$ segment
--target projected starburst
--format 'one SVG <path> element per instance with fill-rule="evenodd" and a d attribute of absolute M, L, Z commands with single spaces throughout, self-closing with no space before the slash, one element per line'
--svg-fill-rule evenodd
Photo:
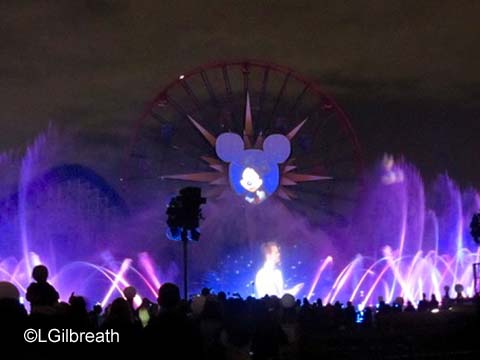
<path fill-rule="evenodd" d="M 229 163 L 222 161 L 219 157 L 203 156 L 200 158 L 206 162 L 213 171 L 166 175 L 161 178 L 168 179 L 182 180 L 207 183 L 214 186 L 218 186 L 214 195 L 221 196 L 228 187 L 229 181 Z M 296 198 L 295 192 L 292 188 L 300 183 L 314 181 L 331 180 L 333 177 L 301 173 L 296 171 L 295 159 L 290 153 L 290 157 L 284 162 L 278 165 L 280 176 L 277 190 L 274 193 L 282 199 L 290 200 Z M 243 141 L 245 150 L 252 149 L 262 150 L 265 138 L 262 131 L 255 135 L 249 95 L 247 92 L 246 99 L 243 135 Z M 187 115 L 188 119 L 210 145 L 215 149 L 218 137 L 222 134 L 216 137 L 191 116 Z M 307 121 L 307 117 L 285 135 L 289 142 L 291 142 Z"/>

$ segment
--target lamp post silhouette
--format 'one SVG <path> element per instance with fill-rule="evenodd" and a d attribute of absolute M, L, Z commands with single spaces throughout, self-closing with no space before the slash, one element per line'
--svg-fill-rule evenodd
<path fill-rule="evenodd" d="M 167 237 L 172 240 L 181 241 L 183 245 L 183 265 L 184 269 L 183 273 L 184 287 L 184 298 L 188 300 L 188 243 L 191 241 L 198 242 L 200 238 L 199 225 L 200 220 L 203 219 L 201 209 L 201 205 L 206 203 L 206 199 L 201 196 L 201 189 L 197 187 L 187 187 L 180 190 L 180 194 L 172 198 L 168 206 L 166 213 L 168 216 L 167 223 L 168 227 L 167 232 Z"/>

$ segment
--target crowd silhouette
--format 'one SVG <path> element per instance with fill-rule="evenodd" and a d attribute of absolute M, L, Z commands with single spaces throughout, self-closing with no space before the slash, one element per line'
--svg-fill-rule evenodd
<path fill-rule="evenodd" d="M 477 344 L 480 321 L 480 297 L 467 298 L 463 296 L 463 286 L 455 287 L 456 296 L 450 298 L 450 288 L 446 286 L 441 302 L 433 295 L 424 294 L 417 305 L 398 296 L 392 303 L 386 303 L 382 297 L 378 297 L 378 303 L 359 312 L 351 302 L 324 304 L 320 298 L 313 302 L 297 299 L 287 293 L 281 298 L 266 296 L 260 299 L 229 296 L 223 292 L 215 293 L 206 288 L 188 301 L 181 299 L 178 286 L 172 283 L 163 283 L 159 289 L 156 301 L 144 298 L 139 306 L 135 305 L 136 290 L 132 287 L 124 288 L 123 296 L 115 299 L 103 309 L 98 303 L 89 309 L 85 298 L 72 292 L 67 302 L 61 301 L 58 293 L 48 281 L 48 269 L 42 265 L 34 267 L 32 275 L 34 281 L 27 287 L 25 296 L 30 306 L 29 313 L 20 301 L 20 292 L 14 284 L 0 281 L 0 338 L 4 349 L 8 344 L 18 349 L 41 351 L 47 349 L 48 344 L 27 344 L 23 337 L 25 329 L 69 329 L 87 332 L 115 331 L 119 333 L 119 344 L 110 344 L 108 351 L 114 351 L 126 346 L 130 349 L 155 351 L 161 359 L 250 359 L 387 358 L 471 358 L 478 355 Z M 94 345 L 82 344 L 86 349 Z"/>

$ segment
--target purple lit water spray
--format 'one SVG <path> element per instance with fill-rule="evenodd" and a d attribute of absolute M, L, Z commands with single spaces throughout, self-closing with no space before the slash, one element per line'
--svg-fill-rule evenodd
<path fill-rule="evenodd" d="M 260 265 L 251 256 L 265 239 L 275 237 L 282 245 L 285 280 L 298 276 L 305 280 L 304 296 L 310 299 L 322 298 L 323 302 L 352 301 L 362 307 L 376 302 L 377 295 L 389 302 L 399 296 L 416 303 L 425 292 L 441 298 L 444 285 L 464 284 L 465 295 L 474 295 L 472 265 L 480 260 L 480 251 L 470 239 L 466 225 L 474 212 L 480 208 L 480 196 L 474 188 L 461 191 L 447 175 L 439 176 L 432 186 L 425 187 L 418 171 L 411 164 L 386 157 L 366 178 L 365 186 L 347 229 L 336 231 L 335 226 L 314 226 L 277 199 L 270 198 L 255 209 L 240 199 L 226 198 L 208 202 L 205 212 L 206 219 L 202 226 L 201 244 L 192 244 L 193 251 L 203 255 L 194 257 L 192 266 L 195 271 L 206 274 L 204 285 L 217 284 L 221 290 L 221 279 L 242 294 L 251 294 L 253 276 Z M 0 280 L 12 281 L 23 294 L 29 282 L 32 267 L 42 262 L 52 270 L 50 280 L 59 290 L 64 300 L 73 292 L 85 295 L 92 301 L 105 305 L 131 284 L 138 289 L 137 304 L 142 296 L 154 298 L 162 281 L 179 281 L 177 245 L 164 238 L 161 204 L 147 205 L 126 215 L 119 215 L 105 186 L 91 180 L 92 176 L 66 176 L 61 169 L 49 177 L 43 175 L 66 161 L 64 152 L 53 149 L 51 143 L 55 141 L 50 133 L 40 137 L 17 162 L 18 185 L 10 191 L 1 190 L 5 197 L 0 203 L 0 227 L 2 234 L 0 253 Z M 0 181 L 5 188 L 11 186 L 11 173 L 6 174 Z M 170 193 L 163 190 L 154 200 L 167 202 Z M 234 244 L 246 250 L 241 256 L 230 251 Z M 16 161 L 2 154 L 0 165 Z M 68 167 L 67 175 L 78 168 Z M 232 274 L 225 276 L 226 269 Z"/>

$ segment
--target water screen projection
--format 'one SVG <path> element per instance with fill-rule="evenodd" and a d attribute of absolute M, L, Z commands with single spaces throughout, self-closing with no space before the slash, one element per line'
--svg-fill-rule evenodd
<path fill-rule="evenodd" d="M 299 292 L 303 287 L 304 283 L 299 283 L 290 288 L 285 287 L 282 270 L 279 267 L 281 260 L 280 248 L 278 244 L 272 241 L 262 244 L 262 250 L 264 257 L 264 262 L 262 267 L 258 271 L 255 276 L 255 293 L 257 297 L 272 296 L 282 297 L 286 294 L 297 296 Z"/>
<path fill-rule="evenodd" d="M 424 292 L 442 298 L 444 285 L 464 284 L 464 295 L 474 294 L 472 265 L 480 261 L 480 253 L 469 233 L 470 218 L 480 207 L 480 198 L 477 189 L 460 189 L 448 175 L 440 175 L 432 184 L 425 184 L 418 170 L 404 159 L 386 156 L 373 167 L 362 167 L 360 147 L 350 124 L 339 107 L 314 84 L 287 68 L 255 61 L 207 65 L 186 74 L 166 87 L 152 102 L 152 106 L 136 123 L 126 160 L 121 157 L 125 151 L 109 152 L 112 159 L 122 163 L 122 170 L 106 168 L 97 155 L 78 157 L 88 147 L 80 142 L 72 143 L 51 130 L 39 136 L 23 155 L 5 154 L 0 156 L 0 279 L 13 282 L 23 295 L 29 282 L 32 268 L 41 263 L 49 267 L 51 281 L 65 300 L 73 292 L 87 296 L 91 303 L 99 302 L 105 305 L 131 284 L 138 289 L 137 301 L 144 296 L 155 300 L 158 288 L 164 281 L 182 282 L 182 253 L 179 244 L 166 238 L 166 207 L 173 196 L 184 186 L 201 186 L 207 202 L 200 228 L 202 235 L 200 241 L 190 244 L 190 290 L 193 294 L 205 286 L 217 291 L 258 296 L 275 291 L 278 297 L 287 292 L 311 299 L 322 298 L 324 302 L 351 301 L 361 306 L 375 303 L 379 295 L 389 302 L 399 295 L 416 303 Z"/>
<path fill-rule="evenodd" d="M 216 141 L 216 152 L 219 158 L 229 164 L 228 168 L 230 185 L 237 194 L 244 197 L 247 202 L 254 204 L 260 203 L 277 190 L 280 181 L 279 170 L 279 165 L 287 160 L 290 154 L 290 143 L 287 137 L 280 134 L 271 135 L 264 140 L 262 150 L 258 149 L 249 149 L 245 150 L 243 141 L 239 135 L 232 133 L 224 133 L 219 136 Z"/>

